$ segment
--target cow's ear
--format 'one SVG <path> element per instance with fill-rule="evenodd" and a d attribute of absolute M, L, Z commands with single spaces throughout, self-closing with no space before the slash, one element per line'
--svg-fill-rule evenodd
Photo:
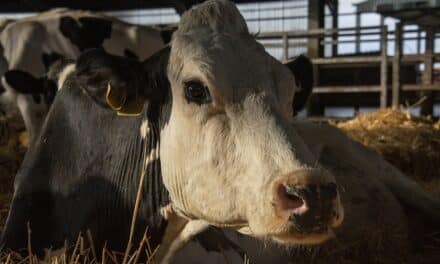
<path fill-rule="evenodd" d="M 144 62 L 140 62 L 134 59 L 118 56 L 110 55 L 100 48 L 83 53 L 77 60 L 76 71 L 78 84 L 98 103 L 115 111 L 118 115 L 125 116 L 135 116 L 141 114 L 144 105 L 152 101 L 156 102 L 163 91 L 154 89 L 166 80 L 159 67 L 163 67 L 164 62 L 162 52 L 154 55 Z"/>
<path fill-rule="evenodd" d="M 134 106 L 127 106 L 126 102 L 128 98 L 135 98 L 135 102 L 141 102 L 144 96 L 140 87 L 143 80 L 142 68 L 142 64 L 136 60 L 131 59 L 106 53 L 103 49 L 94 49 L 83 53 L 77 60 L 76 69 L 76 73 L 77 81 L 81 88 L 95 100 L 99 104 L 103 106 L 108 107 L 118 112 L 125 107 L 133 108 Z M 142 106 L 138 104 L 133 111 L 137 112 L 142 110 Z"/>
<path fill-rule="evenodd" d="M 142 62 L 142 69 L 137 77 L 139 86 L 124 86 L 114 87 L 110 85 L 107 86 L 106 95 L 106 103 L 121 116 L 135 116 L 141 114 L 144 106 L 148 104 L 152 106 L 157 105 L 161 105 L 169 90 L 169 84 L 166 72 L 169 56 L 170 48 L 166 47 Z"/>
<path fill-rule="evenodd" d="M 312 92 L 313 86 L 313 67 L 311 62 L 305 55 L 301 55 L 286 63 L 285 64 L 290 70 L 294 74 L 296 85 L 300 88 L 299 92 L 295 92 L 293 103 L 293 109 L 294 113 L 299 112 L 305 105 Z"/>
<path fill-rule="evenodd" d="M 5 72 L 4 76 L 5 80 L 8 85 L 19 93 L 26 94 L 39 94 L 43 92 L 44 88 L 44 84 L 41 78 L 36 78 L 30 74 L 26 72 L 18 70 L 10 70 Z"/>

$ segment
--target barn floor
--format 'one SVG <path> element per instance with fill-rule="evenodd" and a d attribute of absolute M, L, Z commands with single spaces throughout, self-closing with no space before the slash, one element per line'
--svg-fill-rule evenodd
<path fill-rule="evenodd" d="M 424 118 L 415 118 L 404 112 L 391 110 L 383 110 L 363 115 L 351 120 L 338 122 L 330 121 L 348 134 L 348 135 L 382 154 L 385 158 L 421 184 L 426 189 L 440 197 L 440 170 L 438 165 L 440 161 L 440 123 Z M 0 233 L 3 228 L 6 219 L 13 188 L 13 178 L 24 156 L 27 144 L 26 139 L 23 135 L 24 128 L 20 119 L 7 119 L 0 116 Z M 422 242 L 417 254 L 412 257 L 410 263 L 440 263 L 440 233 L 427 237 L 420 238 Z M 344 258 L 343 263 L 357 263 L 359 262 Z M 0 258 L 0 264 L 6 261 Z M 380 263 L 388 263 L 386 260 Z M 318 263 L 323 262 L 318 259 Z"/>

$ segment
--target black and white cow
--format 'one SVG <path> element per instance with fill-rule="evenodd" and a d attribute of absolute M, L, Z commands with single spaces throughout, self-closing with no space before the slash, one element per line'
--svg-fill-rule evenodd
<path fill-rule="evenodd" d="M 296 103 L 293 88 L 296 82 L 308 88 L 301 75 L 293 76 L 287 68 L 270 56 L 248 31 L 244 20 L 236 7 L 230 1 L 210 0 L 185 13 L 169 47 L 163 49 L 143 62 L 110 54 L 98 49 L 83 54 L 65 79 L 36 141 L 30 148 L 16 177 L 14 198 L 1 242 L 3 247 L 18 250 L 27 246 L 27 222 L 32 230 L 31 243 L 37 253 L 45 248 L 72 245 L 79 233 L 91 230 L 96 250 L 106 244 L 107 248 L 123 251 L 126 245 L 140 178 L 144 176 L 134 241 L 138 242 L 148 227 L 151 246 L 161 245 L 156 256 L 158 261 L 169 262 L 173 254 L 195 235 L 212 234 L 212 230 L 202 233 L 209 225 L 229 229 L 218 234 L 234 252 L 245 252 L 253 263 L 286 263 L 286 255 L 294 261 L 305 260 L 308 264 L 318 256 L 299 249 L 292 250 L 265 248 L 255 237 L 285 245 L 319 245 L 318 255 L 323 251 L 332 252 L 325 260 L 331 262 L 334 253 L 344 251 L 353 254 L 353 245 L 370 245 L 358 251 L 381 249 L 386 244 L 386 250 L 408 248 L 408 228 L 400 200 L 440 220 L 440 202 L 426 194 L 415 184 L 379 156 L 349 139 L 333 126 L 291 120 Z M 175 256 L 177 261 L 197 245 L 192 242 Z M 311 65 L 297 62 L 296 67 L 307 67 Z M 310 73 L 294 68 L 293 72 Z M 366 263 L 374 261 L 366 258 Z"/>
<path fill-rule="evenodd" d="M 76 59 L 79 54 L 87 49 L 102 47 L 111 54 L 133 57 L 143 60 L 160 49 L 168 42 L 170 37 L 169 32 L 161 31 L 145 26 L 136 26 L 96 13 L 63 9 L 54 9 L 37 15 L 18 20 L 10 24 L 0 33 L 0 76 L 2 76 L 2 86 L 5 91 L 1 98 L 4 110 L 15 105 L 19 108 L 32 141 L 39 130 L 48 110 L 50 103 L 47 99 L 47 94 L 52 95 L 53 91 L 48 91 L 41 85 L 43 76 L 51 64 L 61 57 L 69 59 Z"/>

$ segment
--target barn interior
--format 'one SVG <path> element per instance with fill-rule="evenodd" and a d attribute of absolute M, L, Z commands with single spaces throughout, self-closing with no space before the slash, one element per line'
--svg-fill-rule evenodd
<path fill-rule="evenodd" d="M 421 185 L 428 191 L 440 198 L 440 94 L 440 1 L 380 0 L 234 0 L 247 22 L 250 30 L 270 54 L 282 62 L 290 61 L 300 54 L 306 54 L 313 63 L 314 84 L 312 94 L 305 109 L 298 114 L 300 118 L 311 118 L 320 122 L 328 122 L 340 128 L 352 138 L 379 153 L 387 160 Z M 118 0 L 96 1 L 78 0 L 74 1 L 38 0 L 1 0 L 0 5 L 0 19 L 19 19 L 55 8 L 65 8 L 91 10 L 104 13 L 130 23 L 144 25 L 154 25 L 162 28 L 178 26 L 180 16 L 194 5 L 204 0 Z M 0 232 L 6 219 L 13 192 L 13 181 L 29 144 L 21 117 L 12 118 L 0 116 Z M 440 231 L 420 237 L 420 246 L 411 258 L 412 263 L 440 263 Z M 377 255 L 377 263 L 397 263 L 391 258 Z M 344 256 L 340 263 L 361 263 Z M 0 256 L 0 262 L 10 263 L 6 256 Z M 325 260 L 316 260 L 317 263 L 326 263 Z M 26 262 L 25 257 L 15 258 Z"/>

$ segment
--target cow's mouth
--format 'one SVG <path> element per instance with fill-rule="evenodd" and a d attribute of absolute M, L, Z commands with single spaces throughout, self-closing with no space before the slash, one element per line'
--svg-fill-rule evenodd
<path fill-rule="evenodd" d="M 328 226 L 324 226 L 320 227 L 316 227 L 316 229 L 308 231 L 300 231 L 293 227 L 288 231 L 275 234 L 271 236 L 273 240 L 282 244 L 318 244 L 324 242 L 329 239 L 331 239 L 334 235 L 333 228 Z"/>

